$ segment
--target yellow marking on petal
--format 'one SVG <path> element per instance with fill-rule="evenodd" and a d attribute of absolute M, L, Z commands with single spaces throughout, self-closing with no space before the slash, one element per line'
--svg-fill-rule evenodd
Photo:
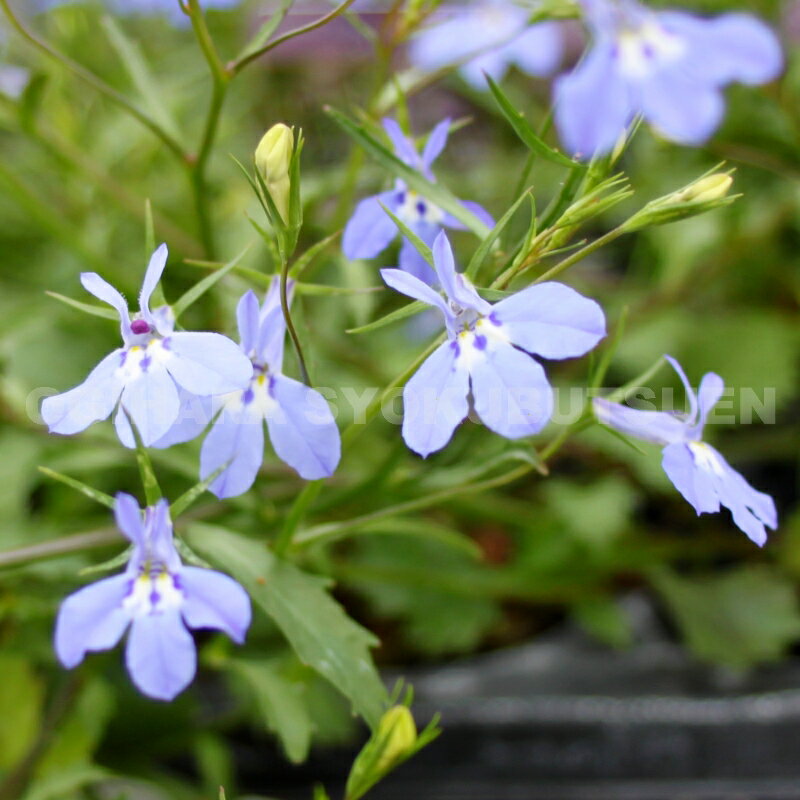
<path fill-rule="evenodd" d="M 259 386 L 263 386 L 265 382 L 266 378 L 266 376 L 262 374 L 262 375 L 258 375 L 257 382 Z"/>

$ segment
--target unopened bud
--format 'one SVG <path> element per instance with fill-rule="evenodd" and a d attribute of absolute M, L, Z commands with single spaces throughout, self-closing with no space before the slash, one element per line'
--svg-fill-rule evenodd
<path fill-rule="evenodd" d="M 387 772 L 406 757 L 416 741 L 417 735 L 416 725 L 409 708 L 404 705 L 399 705 L 391 708 L 383 715 L 378 726 L 378 738 L 383 741 L 384 746 L 377 759 L 377 772 Z"/>
<path fill-rule="evenodd" d="M 700 203 L 717 200 L 726 196 L 733 183 L 733 177 L 729 174 L 720 173 L 707 176 L 691 184 L 676 194 L 676 198 L 683 202 L 695 202 Z"/>
<path fill-rule="evenodd" d="M 648 226 L 663 224 L 698 215 L 733 202 L 737 196 L 729 196 L 728 193 L 733 183 L 733 177 L 727 173 L 715 173 L 698 179 L 679 190 L 652 201 L 634 215 L 624 224 L 628 232 Z"/>
<path fill-rule="evenodd" d="M 255 152 L 255 165 L 284 223 L 288 223 L 288 219 L 290 192 L 290 166 L 294 149 L 294 135 L 292 130 L 283 123 L 278 123 L 270 128 L 262 138 Z"/>

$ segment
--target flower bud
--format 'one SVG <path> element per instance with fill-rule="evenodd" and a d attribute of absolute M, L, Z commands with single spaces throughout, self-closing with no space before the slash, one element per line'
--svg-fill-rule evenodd
<path fill-rule="evenodd" d="M 294 135 L 292 130 L 283 123 L 278 123 L 270 128 L 263 136 L 255 152 L 255 165 L 284 223 L 288 223 L 290 191 L 290 166 L 294 149 Z"/>
<path fill-rule="evenodd" d="M 664 224 L 681 219 L 695 216 L 733 202 L 737 196 L 729 196 L 728 193 L 733 183 L 733 177 L 728 173 L 712 173 L 696 180 L 679 190 L 652 201 L 631 217 L 624 225 L 628 232 L 640 229 L 647 226 Z"/>

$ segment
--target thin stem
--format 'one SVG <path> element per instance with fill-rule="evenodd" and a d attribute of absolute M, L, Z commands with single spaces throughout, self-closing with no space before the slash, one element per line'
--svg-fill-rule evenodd
<path fill-rule="evenodd" d="M 420 365 L 443 340 L 440 336 L 427 348 L 401 373 L 387 385 L 383 392 L 374 399 L 365 409 L 363 423 L 352 421 L 342 434 L 342 452 L 350 446 L 356 437 L 377 414 L 392 391 L 407 381 L 410 376 L 414 374 Z M 296 498 L 286 517 L 284 524 L 273 545 L 274 552 L 280 556 L 287 551 L 292 542 L 294 534 L 306 513 L 318 495 L 325 483 L 324 478 L 308 483 Z"/>
<path fill-rule="evenodd" d="M 283 314 L 287 329 L 297 357 L 302 379 L 307 386 L 311 386 L 311 383 L 301 345 L 290 312 L 288 296 L 288 278 L 289 268 L 288 261 L 284 261 L 282 265 L 280 284 L 280 300 Z"/>
<path fill-rule="evenodd" d="M 624 225 L 616 228 L 567 257 L 538 277 L 533 283 L 539 283 L 552 279 L 563 272 L 570 267 L 616 239 L 627 231 Z"/>
<path fill-rule="evenodd" d="M 0 6 L 14 29 L 28 42 L 52 59 L 56 61 L 139 121 L 161 140 L 178 159 L 185 161 L 186 155 L 179 142 L 175 139 L 154 120 L 121 93 L 106 83 L 92 72 L 36 36 L 23 25 L 10 6 L 8 0 L 0 0 Z"/>
<path fill-rule="evenodd" d="M 319 28 L 325 25 L 343 13 L 355 0 L 345 0 L 326 15 L 304 26 L 299 27 L 288 32 L 267 43 L 260 48 L 228 64 L 227 71 L 233 75 L 237 75 L 245 67 L 282 43 L 296 37 Z M 196 0 L 190 0 L 190 2 L 196 2 Z"/>
<path fill-rule="evenodd" d="M 197 41 L 211 72 L 212 80 L 212 94 L 198 154 L 191 159 L 191 182 L 200 235 L 208 258 L 213 259 L 217 256 L 214 233 L 208 201 L 209 191 L 206 173 L 208 164 L 218 132 L 220 118 L 227 94 L 228 85 L 233 74 L 224 66 L 208 29 L 202 9 L 197 0 L 188 0 L 188 13 Z"/>

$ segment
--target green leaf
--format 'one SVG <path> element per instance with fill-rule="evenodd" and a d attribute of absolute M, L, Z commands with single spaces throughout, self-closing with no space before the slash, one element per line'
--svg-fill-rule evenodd
<path fill-rule="evenodd" d="M 361 125 L 331 107 L 325 107 L 325 112 L 349 135 L 365 149 L 370 155 L 395 176 L 405 181 L 408 186 L 445 211 L 451 214 L 483 240 L 489 233 L 488 227 L 462 204 L 450 191 L 440 184 L 428 181 L 418 172 L 399 159 L 383 144 Z"/>
<path fill-rule="evenodd" d="M 164 496 L 159 485 L 147 450 L 143 443 L 140 433 L 131 416 L 125 408 L 120 406 L 121 410 L 125 413 L 135 441 L 136 456 L 147 505 L 154 506 Z"/>
<path fill-rule="evenodd" d="M 26 754 L 34 743 L 40 728 L 42 706 L 45 693 L 43 684 L 36 674 L 31 664 L 23 657 L 9 653 L 0 655 L 0 673 L 3 677 L 0 683 L 0 706 L 3 710 L 2 719 L 0 723 L 0 769 L 7 771 L 14 767 Z"/>
<path fill-rule="evenodd" d="M 113 497 L 78 480 L 62 474 L 43 466 L 37 467 L 41 473 L 70 487 L 83 494 L 90 499 L 112 509 L 114 508 L 115 502 Z"/>
<path fill-rule="evenodd" d="M 330 580 L 303 572 L 290 563 L 278 558 L 262 544 L 219 527 L 196 523 L 190 527 L 187 537 L 192 547 L 230 573 L 247 589 L 255 603 L 269 616 L 282 631 L 302 662 L 319 672 L 350 700 L 354 709 L 373 727 L 377 724 L 387 700 L 386 690 L 374 665 L 369 650 L 379 642 L 372 634 L 352 620 L 329 594 Z"/>
<path fill-rule="evenodd" d="M 294 763 L 301 763 L 307 758 L 311 743 L 312 731 L 312 722 L 303 694 L 303 684 L 290 680 L 282 674 L 276 662 L 265 660 L 231 660 L 226 664 L 247 682 L 255 696 L 256 703 L 264 719 L 266 727 L 278 737 L 287 756 Z"/>
<path fill-rule="evenodd" d="M 219 475 L 231 464 L 229 460 L 215 470 L 206 478 L 196 484 L 175 500 L 170 507 L 170 516 L 173 521 L 189 508 L 199 496 L 203 494 Z"/>
<path fill-rule="evenodd" d="M 86 567 L 80 570 L 79 575 L 84 576 L 104 572 L 108 572 L 128 563 L 133 551 L 133 545 L 131 545 L 120 553 L 112 558 L 98 564 Z"/>
<path fill-rule="evenodd" d="M 289 274 L 291 278 L 296 279 L 310 266 L 317 257 L 328 245 L 332 243 L 341 235 L 341 231 L 336 231 L 310 247 L 300 256 L 299 256 L 291 266 Z"/>
<path fill-rule="evenodd" d="M 736 569 L 725 574 L 696 578 L 684 578 L 666 570 L 660 570 L 653 575 L 653 582 L 681 630 L 689 647 L 700 659 L 742 669 L 761 663 L 779 660 L 786 650 L 800 635 L 800 611 L 794 585 L 781 574 L 768 566 L 754 566 Z"/>
<path fill-rule="evenodd" d="M 250 244 L 244 250 L 231 261 L 228 262 L 214 272 L 204 278 L 188 290 L 171 306 L 176 320 L 193 304 L 239 264 L 249 250 Z"/>
<path fill-rule="evenodd" d="M 516 109 L 494 80 L 490 76 L 486 75 L 489 86 L 500 110 L 517 135 L 530 150 L 540 156 L 557 164 L 571 168 L 578 167 L 585 170 L 585 166 L 573 160 L 546 144 L 533 130 L 522 113 Z"/>
<path fill-rule="evenodd" d="M 152 119 L 174 139 L 180 141 L 182 136 L 174 120 L 162 102 L 164 94 L 161 86 L 152 74 L 137 43 L 131 40 L 111 16 L 107 15 L 102 18 L 101 22 L 110 42 L 120 59 Z"/>
<path fill-rule="evenodd" d="M 345 330 L 349 334 L 359 334 L 373 331 L 410 317 L 431 307 L 420 301 L 414 301 L 365 325 Z"/>
<path fill-rule="evenodd" d="M 265 21 L 256 33 L 239 54 L 235 60 L 242 61 L 251 55 L 260 51 L 269 41 L 272 35 L 278 28 L 293 4 L 295 0 L 283 0 L 281 6 L 270 16 Z"/>
<path fill-rule="evenodd" d="M 526 190 L 514 203 L 511 207 L 496 224 L 490 232 L 484 239 L 476 250 L 465 271 L 466 276 L 470 278 L 474 278 L 484 261 L 489 252 L 502 232 L 508 224 L 516 211 L 524 200 L 530 196 L 530 190 Z"/>
<path fill-rule="evenodd" d="M 390 217 L 397 226 L 404 237 L 408 239 L 422 257 L 431 267 L 435 269 L 433 255 L 431 248 L 412 230 L 398 217 L 392 211 L 382 204 L 380 204 L 385 213 Z"/>
<path fill-rule="evenodd" d="M 616 648 L 624 648 L 630 646 L 633 640 L 633 633 L 629 619 L 620 606 L 613 597 L 597 596 L 584 597 L 573 605 L 571 610 L 574 617 L 584 630 L 604 643 Z"/>
<path fill-rule="evenodd" d="M 102 306 L 78 301 L 58 293 L 47 290 L 45 294 L 71 307 L 97 317 L 105 319 L 119 322 L 119 317 L 115 310 Z"/>

